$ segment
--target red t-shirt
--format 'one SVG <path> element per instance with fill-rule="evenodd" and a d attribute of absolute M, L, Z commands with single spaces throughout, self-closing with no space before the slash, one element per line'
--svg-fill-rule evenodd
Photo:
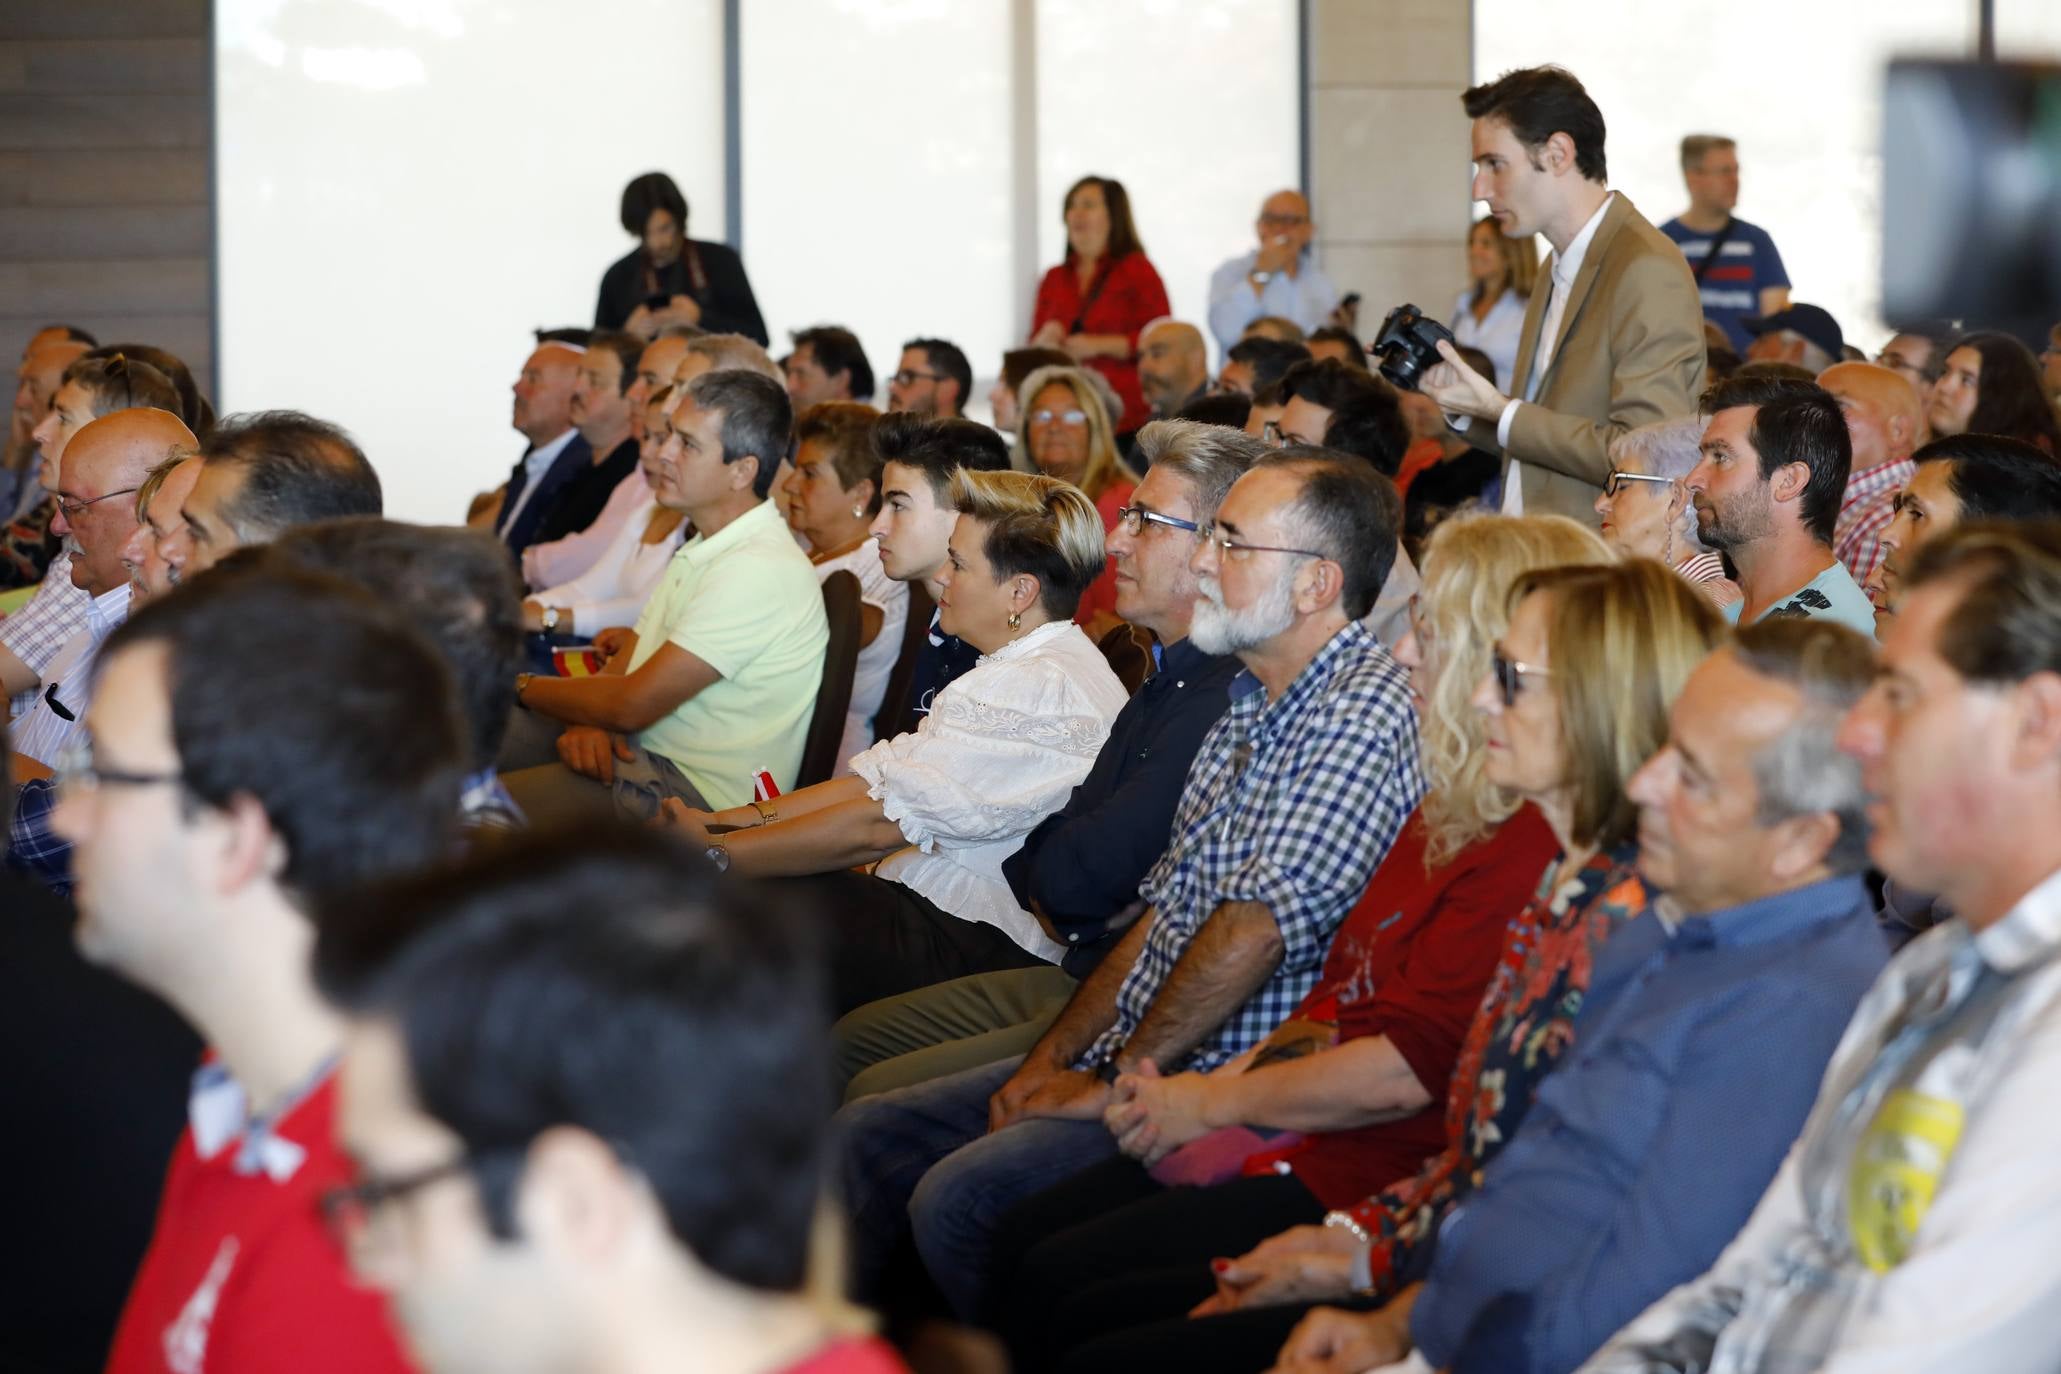
<path fill-rule="evenodd" d="M 1114 614 L 1116 601 L 1115 564 L 1111 557 L 1106 559 L 1104 570 L 1083 594 L 1073 620 L 1085 627 L 1097 613 L 1105 611 Z M 1095 504 L 1104 524 L 1105 534 L 1114 530 L 1117 522 L 1117 512 L 1128 505 L 1136 489 L 1136 483 L 1120 479 L 1107 487 Z"/>
<path fill-rule="evenodd" d="M 1326 1208 L 1343 1208 L 1416 1171 L 1446 1145 L 1445 1099 L 1456 1060 L 1498 960 L 1508 922 L 1524 910 L 1559 846 L 1541 815 L 1528 804 L 1493 832 L 1427 874 L 1424 859 L 1427 837 L 1421 811 L 1413 814 L 1333 939 L 1321 977 L 1295 1016 L 1337 1025 L 1340 1042 L 1373 1035 L 1386 1035 L 1432 1097 L 1431 1105 L 1407 1117 L 1371 1126 L 1314 1135 L 1264 1159 L 1283 1160 Z"/>
<path fill-rule="evenodd" d="M 908 1368 L 891 1346 L 876 1338 L 851 1338 L 835 1342 L 809 1358 L 788 1368 L 782 1374 L 907 1374 Z"/>
<path fill-rule="evenodd" d="M 1136 366 L 1138 336 L 1145 325 L 1172 312 L 1167 295 L 1158 273 L 1143 252 L 1133 252 L 1113 262 L 1105 258 L 1096 271 L 1101 290 L 1097 294 L 1094 280 L 1084 292 L 1072 263 L 1063 262 L 1046 273 L 1037 291 L 1031 334 L 1053 320 L 1069 333 L 1126 336 L 1129 348 L 1124 358 L 1096 357 L 1086 364 L 1103 375 L 1115 389 L 1125 409 L 1116 424 L 1120 432 L 1134 430 L 1150 417 L 1141 393 Z M 1083 314 L 1082 304 L 1091 294 L 1095 297 Z"/>
<path fill-rule="evenodd" d="M 352 1282 L 345 1257 L 325 1226 L 318 1202 L 325 1191 L 351 1181 L 352 1169 L 334 1140 L 335 1074 L 332 1070 L 278 1120 L 248 1167 L 238 1167 L 248 1137 L 203 1126 L 201 1102 L 174 1152 L 152 1239 L 124 1308 L 107 1368 L 109 1374 L 403 1374 L 414 1369 L 400 1346 L 383 1297 Z M 196 1126 L 214 1148 L 203 1158 Z"/>

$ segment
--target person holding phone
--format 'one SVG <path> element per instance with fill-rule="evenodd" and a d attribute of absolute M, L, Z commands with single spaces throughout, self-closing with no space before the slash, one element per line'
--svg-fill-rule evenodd
<path fill-rule="evenodd" d="M 1208 318 L 1212 333 L 1226 352 L 1238 342 L 1249 323 L 1265 315 L 1293 319 L 1307 334 L 1331 322 L 1341 302 L 1337 288 L 1311 258 L 1310 245 L 1315 231 L 1307 199 L 1297 190 L 1281 190 L 1264 200 L 1255 227 L 1259 246 L 1220 265 L 1211 277 Z"/>
<path fill-rule="evenodd" d="M 664 172 L 649 172 L 632 179 L 622 194 L 620 217 L 624 231 L 641 239 L 638 247 L 610 266 L 602 278 L 595 315 L 595 329 L 622 330 L 646 341 L 667 325 L 689 325 L 713 333 L 739 333 L 765 345 L 769 336 L 739 254 L 724 244 L 687 238 L 687 202 L 674 181 Z"/>

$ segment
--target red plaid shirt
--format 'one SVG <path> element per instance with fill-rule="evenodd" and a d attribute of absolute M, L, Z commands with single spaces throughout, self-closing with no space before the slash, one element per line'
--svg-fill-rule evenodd
<path fill-rule="evenodd" d="M 1913 477 L 1916 466 L 1906 457 L 1851 474 L 1835 526 L 1833 545 L 1836 556 L 1847 566 L 1857 584 L 1865 584 L 1876 570 L 1883 556 L 1879 537 L 1893 519 L 1895 494 Z"/>

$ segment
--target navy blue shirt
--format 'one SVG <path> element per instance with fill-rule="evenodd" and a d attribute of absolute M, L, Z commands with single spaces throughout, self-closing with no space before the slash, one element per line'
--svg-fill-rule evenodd
<path fill-rule="evenodd" d="M 1734 349 L 1743 355 L 1753 341 L 1742 320 L 1760 315 L 1760 290 L 1791 285 L 1780 255 L 1770 235 L 1763 228 L 1734 217 L 1729 234 L 1717 245 L 1718 235 L 1689 229 L 1677 218 L 1665 222 L 1659 229 L 1680 246 L 1693 272 L 1702 267 L 1715 243 L 1719 254 L 1702 273 L 1698 283 L 1704 316 L 1724 329 Z"/>
<path fill-rule="evenodd" d="M 882 728 L 879 738 L 892 738 L 915 730 L 929 710 L 937 694 L 954 679 L 972 668 L 980 658 L 979 651 L 959 638 L 942 632 L 939 612 L 933 611 L 925 645 L 919 652 L 912 675 L 908 701 L 901 719 L 891 723 L 893 728 Z"/>
<path fill-rule="evenodd" d="M 1069 949 L 1061 965 L 1076 978 L 1084 978 L 1124 933 L 1130 920 L 1119 919 L 1138 898 L 1140 885 L 1169 842 L 1174 813 L 1201 742 L 1229 705 L 1231 684 L 1241 668 L 1234 656 L 1208 656 L 1184 639 L 1164 648 L 1158 670 L 1120 711 L 1087 777 L 1075 788 L 1066 805 L 1033 828 L 1021 849 L 1003 863 L 1003 875 L 1027 911 L 1035 901 Z"/>
<path fill-rule="evenodd" d="M 1436 1257 L 1410 1319 L 1412 1338 L 1430 1365 L 1456 1373 L 1572 1370 L 1657 1298 L 1706 1271 L 1747 1220 L 1803 1126 L 1828 1060 L 1859 1001 L 1888 960 L 1863 879 L 1850 875 L 1685 921 L 1671 934 L 1652 917 L 1630 924 L 1603 949 L 1571 1050 L 1540 1088 L 1522 1127 L 1438 1234 Z"/>

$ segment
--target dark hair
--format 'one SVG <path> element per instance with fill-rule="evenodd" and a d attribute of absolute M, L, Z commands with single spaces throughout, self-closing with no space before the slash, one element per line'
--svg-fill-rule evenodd
<path fill-rule="evenodd" d="M 1969 417 L 1965 432 L 1999 435 L 2031 442 L 2061 459 L 2061 424 L 2057 424 L 2054 405 L 2044 389 L 2040 364 L 2031 351 L 2017 338 L 1996 331 L 1964 335 L 1948 349 L 1972 348 L 1982 358 L 1976 403 Z"/>
<path fill-rule="evenodd" d="M 1136 229 L 1127 192 L 1122 183 L 1112 178 L 1091 174 L 1082 177 L 1069 188 L 1062 200 L 1062 226 L 1065 220 L 1065 213 L 1076 193 L 1085 187 L 1093 185 L 1099 188 L 1105 201 L 1109 223 L 1109 236 L 1103 263 L 1112 265 L 1132 253 L 1143 253 L 1143 246 Z M 1069 238 L 1064 256 L 1065 261 L 1072 262 L 1075 255 Z"/>
<path fill-rule="evenodd" d="M 1928 382 L 1936 381 L 1943 368 L 1946 357 L 1956 344 L 1959 334 L 1952 324 L 1938 320 L 1921 320 L 1892 325 L 1896 334 L 1922 339 L 1926 342 L 1930 350 L 1927 364 L 1920 371 Z"/>
<path fill-rule="evenodd" d="M 584 350 L 596 331 L 587 327 L 569 326 L 567 327 L 541 328 L 532 330 L 538 347 L 552 343 L 573 345 Z"/>
<path fill-rule="evenodd" d="M 448 853 L 456 833 L 461 776 L 466 770 L 466 734 L 445 661 L 401 616 L 359 588 L 329 576 L 280 566 L 256 550 L 241 551 L 141 608 L 111 635 L 99 662 L 102 669 L 128 649 L 160 643 L 168 650 L 172 732 L 185 794 L 212 808 L 224 808 L 238 795 L 255 799 L 286 846 L 283 884 L 303 902 L 344 887 L 420 868 Z"/>
<path fill-rule="evenodd" d="M 1283 467 L 1301 479 L 1301 488 L 1290 513 L 1302 539 L 1342 568 L 1342 603 L 1346 614 L 1356 621 L 1369 613 L 1392 569 L 1398 545 L 1402 503 L 1394 483 L 1360 459 L 1320 447 L 1291 445 L 1260 458 L 1254 468 Z"/>
<path fill-rule="evenodd" d="M 1075 365 L 1074 359 L 1062 350 L 1038 347 L 1027 347 L 1004 351 L 1001 379 L 1012 393 L 1019 392 L 1032 373 L 1046 366 L 1070 367 Z"/>
<path fill-rule="evenodd" d="M 1348 352 L 1347 358 L 1342 360 L 1362 371 L 1371 371 L 1362 343 L 1351 330 L 1339 325 L 1328 325 L 1307 334 L 1306 347 L 1321 342 L 1333 342 L 1345 344 Z"/>
<path fill-rule="evenodd" d="M 625 231 L 635 237 L 642 238 L 651 213 L 655 210 L 665 210 L 673 216 L 684 235 L 688 217 L 688 207 L 685 198 L 670 176 L 662 172 L 648 172 L 632 179 L 623 190 L 620 207 L 620 221 Z"/>
<path fill-rule="evenodd" d="M 1457 344 L 1455 350 L 1468 365 L 1483 376 L 1493 380 L 1496 375 L 1496 370 L 1493 360 L 1482 350 L 1472 345 Z"/>
<path fill-rule="evenodd" d="M 133 360 L 118 351 L 104 357 L 88 352 L 68 366 L 62 375 L 63 384 L 76 385 L 88 393 L 91 411 L 97 418 L 126 409 L 155 408 L 180 416 L 182 405 L 177 387 L 163 371 L 143 361 Z"/>
<path fill-rule="evenodd" d="M 297 411 L 277 410 L 226 416 L 199 447 L 206 466 L 240 469 L 243 483 L 222 512 L 243 545 L 263 544 L 288 528 L 327 518 L 382 514 L 382 493 L 378 476 L 352 438 L 338 426 Z"/>
<path fill-rule="evenodd" d="M 1226 361 L 1246 364 L 1251 367 L 1254 377 L 1254 394 L 1256 400 L 1261 389 L 1280 381 L 1293 366 L 1314 361 L 1305 343 L 1278 340 L 1260 334 L 1242 338 L 1226 352 Z"/>
<path fill-rule="evenodd" d="M 1242 430 L 1249 418 L 1252 405 L 1250 397 L 1233 393 L 1216 393 L 1203 395 L 1189 402 L 1178 410 L 1173 418 L 1196 421 L 1205 424 Z"/>
<path fill-rule="evenodd" d="M 78 326 L 62 323 L 50 323 L 38 328 L 33 333 L 40 334 L 54 330 L 63 332 L 66 341 L 86 344 L 90 347 L 96 346 L 98 341 L 93 334 Z"/>
<path fill-rule="evenodd" d="M 900 413 L 883 415 L 876 423 L 872 435 L 882 463 L 896 463 L 921 471 L 940 509 L 950 504 L 953 474 L 961 468 L 973 471 L 1002 471 L 1011 468 L 1008 446 L 1000 434 L 988 426 L 960 418 L 934 418 Z"/>
<path fill-rule="evenodd" d="M 929 365 L 957 384 L 956 408 L 963 412 L 972 391 L 973 381 L 970 363 L 963 350 L 948 340 L 933 338 L 917 338 L 904 343 L 904 349 L 921 349 Z"/>
<path fill-rule="evenodd" d="M 1732 348 L 1709 344 L 1706 348 L 1706 375 L 1712 383 L 1728 380 L 1744 366 L 1744 361 L 1739 353 Z"/>
<path fill-rule="evenodd" d="M 1335 359 L 1302 361 L 1289 368 L 1280 380 L 1282 404 L 1299 397 L 1316 406 L 1335 412 L 1345 407 L 1349 402 L 1379 393 L 1387 384 L 1376 380 L 1371 373 Z"/>
<path fill-rule="evenodd" d="M 107 359 L 119 354 L 130 362 L 147 364 L 169 379 L 178 394 L 178 404 L 171 408 L 199 439 L 206 439 L 215 422 L 215 412 L 199 389 L 190 369 L 182 359 L 168 351 L 148 344 L 122 343 L 94 347 L 71 365 L 76 368 L 93 359 Z"/>
<path fill-rule="evenodd" d="M 728 369 L 702 373 L 687 384 L 687 395 L 698 408 L 721 412 L 720 436 L 723 462 L 729 464 L 751 455 L 757 464 L 751 489 L 760 500 L 768 496 L 781 460 L 788 454 L 793 426 L 793 406 L 783 385 L 757 372 L 741 369 Z"/>
<path fill-rule="evenodd" d="M 1818 374 L 1811 369 L 1791 362 L 1761 359 L 1743 363 L 1731 371 L 1730 377 L 1803 383 L 1814 383 Z"/>
<path fill-rule="evenodd" d="M 794 348 L 810 347 L 815 361 L 827 377 L 846 372 L 852 400 L 868 401 L 876 392 L 875 375 L 855 334 L 847 328 L 836 325 L 821 325 L 789 333 Z"/>
<path fill-rule="evenodd" d="M 1494 81 L 1469 88 L 1461 96 L 1466 114 L 1472 119 L 1497 118 L 1509 126 L 1518 142 L 1527 149 L 1534 169 L 1543 167 L 1537 152 L 1555 133 L 1566 133 L 1574 145 L 1576 167 L 1587 180 L 1599 184 L 1607 183 L 1605 121 L 1598 107 L 1577 78 L 1559 66 L 1549 65 L 1509 71 Z"/>
<path fill-rule="evenodd" d="M 2022 681 L 2036 673 L 2061 672 L 2061 522 L 2040 520 L 1962 525 L 1922 545 L 1901 576 L 1906 594 L 1930 583 L 1963 579 L 1962 596 L 1937 629 L 1940 656 L 1965 680 L 2000 685 Z"/>
<path fill-rule="evenodd" d="M 502 544 L 482 530 L 411 525 L 368 516 L 318 521 L 285 533 L 269 549 L 269 556 L 359 585 L 418 629 L 446 657 L 469 725 L 471 770 L 493 766 L 515 701 L 514 680 L 522 665 L 521 584 Z"/>
<path fill-rule="evenodd" d="M 1363 459 L 1384 476 L 1393 480 L 1412 441 L 1409 426 L 1402 412 L 1398 397 L 1392 388 L 1384 384 L 1364 394 L 1353 396 L 1333 410 L 1323 437 L 1323 447 Z"/>
<path fill-rule="evenodd" d="M 630 386 L 635 382 L 645 342 L 625 332 L 604 329 L 593 331 L 587 346 L 589 351 L 604 349 L 614 352 L 621 362 L 618 395 L 626 394 Z"/>
<path fill-rule="evenodd" d="M 1771 479 L 1778 467 L 1799 461 L 1810 471 L 1798 512 L 1805 528 L 1820 542 L 1830 544 L 1850 473 L 1852 457 L 1851 438 L 1837 399 L 1815 382 L 1742 373 L 1706 389 L 1700 400 L 1701 413 L 1711 417 L 1723 410 L 1749 406 L 1757 408 L 1748 436 L 1757 456 L 1758 471 L 1763 480 Z"/>
<path fill-rule="evenodd" d="M 807 1273 L 832 1098 L 824 1005 L 827 995 L 813 911 L 797 910 L 793 887 L 755 889 L 715 878 L 699 856 L 645 829 L 613 826 L 548 834 L 331 904 L 313 958 L 318 987 L 354 1016 L 390 1018 L 402 1041 L 415 1100 L 464 1143 L 490 1230 L 506 1240 L 517 1236 L 516 1192 L 529 1148 L 548 1130 L 571 1125 L 610 1145 L 652 1190 L 674 1237 L 715 1274 L 749 1288 L 782 1293 L 801 1288 Z"/>
<path fill-rule="evenodd" d="M 871 481 L 874 487 L 867 513 L 876 514 L 881 504 L 880 479 L 882 461 L 872 435 L 881 417 L 873 407 L 857 402 L 822 402 L 805 409 L 796 418 L 794 428 L 794 451 L 798 462 L 801 446 L 813 440 L 826 446 L 841 486 L 848 490 L 861 481 Z"/>
<path fill-rule="evenodd" d="M 2061 462 L 2027 441 L 1997 435 L 1971 433 L 1934 440 L 1912 454 L 1913 463 L 1949 462 L 1948 486 L 1960 505 L 1960 522 L 2061 519 Z"/>

